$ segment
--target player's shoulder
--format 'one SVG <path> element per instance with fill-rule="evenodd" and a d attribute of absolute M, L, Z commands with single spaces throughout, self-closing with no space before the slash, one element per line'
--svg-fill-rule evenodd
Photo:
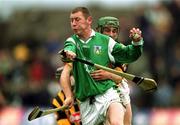
<path fill-rule="evenodd" d="M 110 39 L 110 37 L 106 35 L 102 34 L 98 32 L 96 32 L 96 37 L 98 40 L 102 40 L 103 42 L 107 41 L 107 43 Z"/>
<path fill-rule="evenodd" d="M 65 41 L 66 41 L 70 42 L 75 43 L 75 38 L 74 40 L 75 35 L 71 35 L 73 36 L 69 36 Z"/>
<path fill-rule="evenodd" d="M 108 38 L 110 37 L 106 35 L 98 32 L 94 33 L 96 34 L 96 36 Z"/>

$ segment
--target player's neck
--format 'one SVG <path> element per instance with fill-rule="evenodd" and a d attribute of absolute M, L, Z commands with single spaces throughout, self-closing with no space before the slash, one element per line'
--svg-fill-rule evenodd
<path fill-rule="evenodd" d="M 93 29 L 89 28 L 85 30 L 81 36 L 79 36 L 83 41 L 87 41 L 91 36 L 92 30 Z"/>

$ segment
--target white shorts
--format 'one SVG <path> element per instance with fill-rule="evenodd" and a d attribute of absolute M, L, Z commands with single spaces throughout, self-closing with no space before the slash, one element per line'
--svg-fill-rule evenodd
<path fill-rule="evenodd" d="M 130 103 L 130 97 L 129 93 L 130 95 L 130 90 L 128 86 L 127 80 L 125 79 L 123 79 L 121 83 L 121 86 L 116 89 L 120 90 L 118 91 L 120 98 L 120 102 L 125 106 Z"/>
<path fill-rule="evenodd" d="M 119 102 L 120 104 L 120 98 L 118 93 L 116 89 L 111 88 L 109 89 L 103 94 L 102 94 L 95 96 L 95 102 L 92 104 L 91 105 L 88 98 L 86 101 L 80 103 L 80 110 L 81 116 L 81 120 L 83 124 L 84 125 L 98 125 L 100 123 L 105 121 L 106 115 L 107 110 L 109 106 L 112 102 Z"/>

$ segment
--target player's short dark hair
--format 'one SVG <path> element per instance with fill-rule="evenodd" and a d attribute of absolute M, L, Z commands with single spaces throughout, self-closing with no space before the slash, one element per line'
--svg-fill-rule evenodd
<path fill-rule="evenodd" d="M 91 17 L 90 10 L 89 12 L 88 8 L 84 7 L 78 7 L 74 8 L 71 12 L 73 14 L 78 12 L 82 12 L 85 18 L 89 17 L 90 15 Z"/>

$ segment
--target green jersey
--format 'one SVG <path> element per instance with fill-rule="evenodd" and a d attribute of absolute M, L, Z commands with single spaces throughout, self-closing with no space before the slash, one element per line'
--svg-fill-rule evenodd
<path fill-rule="evenodd" d="M 93 62 L 104 66 L 109 67 L 110 64 L 114 63 L 118 63 L 120 64 L 125 63 L 129 63 L 134 61 L 140 56 L 142 51 L 142 47 L 141 45 L 137 46 L 131 45 L 125 46 L 116 42 L 111 38 L 105 35 L 92 31 L 91 36 L 86 42 L 82 40 L 76 35 L 74 35 L 67 39 L 65 42 L 64 50 L 68 50 L 73 52 L 76 53 L 77 57 L 87 60 L 91 60 Z M 75 95 L 80 101 L 84 101 L 89 97 L 104 93 L 104 92 L 116 84 L 112 80 L 108 80 L 96 81 L 90 76 L 90 72 L 95 71 L 94 67 L 84 64 L 75 61 L 74 63 L 73 61 L 73 75 L 75 79 Z"/>

